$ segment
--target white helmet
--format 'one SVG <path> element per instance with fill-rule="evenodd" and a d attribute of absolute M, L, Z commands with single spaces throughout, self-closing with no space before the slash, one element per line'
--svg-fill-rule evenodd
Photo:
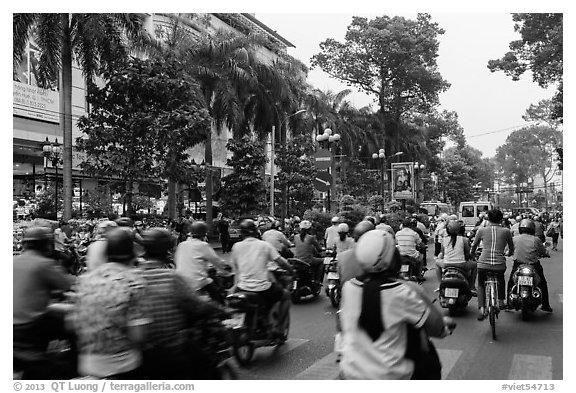
<path fill-rule="evenodd" d="M 333 216 L 335 217 L 332 217 L 331 222 L 334 224 L 339 222 L 340 220 L 341 219 L 337 216 Z"/>
<path fill-rule="evenodd" d="M 440 215 L 440 219 L 445 221 L 448 220 L 448 215 L 447 213 L 443 213 Z"/>
<path fill-rule="evenodd" d="M 356 258 L 363 270 L 370 273 L 375 273 L 385 271 L 390 267 L 396 248 L 394 238 L 388 232 L 379 230 L 371 230 L 362 235 L 357 242 L 357 246 L 354 250 Z"/>
<path fill-rule="evenodd" d="M 448 220 L 458 220 L 458 218 L 455 214 L 451 214 L 448 218 Z"/>
<path fill-rule="evenodd" d="M 349 227 L 346 223 L 342 223 L 338 225 L 338 233 L 348 233 L 349 231 Z"/>
<path fill-rule="evenodd" d="M 310 229 L 312 226 L 311 222 L 307 220 L 304 220 L 300 222 L 299 227 L 301 229 Z"/>

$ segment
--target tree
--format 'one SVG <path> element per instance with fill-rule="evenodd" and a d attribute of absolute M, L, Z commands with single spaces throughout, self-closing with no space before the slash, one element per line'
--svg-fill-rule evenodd
<path fill-rule="evenodd" d="M 59 81 L 60 103 L 60 123 L 63 133 L 63 217 L 66 221 L 72 217 L 72 195 L 73 191 L 72 176 L 72 72 L 73 62 L 78 64 L 89 85 L 100 68 L 111 69 L 117 61 L 126 58 L 131 49 L 143 50 L 153 43 L 144 27 L 144 14 L 83 14 L 55 13 L 49 14 L 27 13 L 28 14 L 13 14 L 13 64 L 16 69 L 22 61 L 23 52 L 27 42 L 32 39 L 40 49 L 39 80 L 40 87 L 48 88 Z"/>
<path fill-rule="evenodd" d="M 126 185 L 124 192 L 127 196 L 128 210 L 132 214 L 131 198 L 135 181 L 150 178 L 162 177 L 177 181 L 184 177 L 187 169 L 185 163 L 188 158 L 187 149 L 205 140 L 211 118 L 203 107 L 202 98 L 194 81 L 182 70 L 180 62 L 169 58 L 144 60 L 134 59 L 128 62 L 125 68 L 111 73 L 103 73 L 106 84 L 103 88 L 91 87 L 87 100 L 93 106 L 90 114 L 81 118 L 78 123 L 79 128 L 86 135 L 77 139 L 78 149 L 86 152 L 88 156 L 82 167 L 89 173 L 101 176 L 111 176 L 123 179 Z M 171 194 L 172 202 L 176 195 Z"/>
<path fill-rule="evenodd" d="M 312 146 L 306 136 L 299 135 L 295 137 L 287 143 L 286 147 L 280 151 L 276 158 L 275 162 L 280 170 L 278 174 L 278 179 L 276 183 L 278 189 L 287 191 L 285 196 L 283 192 L 279 193 L 277 200 L 281 206 L 286 206 L 286 216 L 293 215 L 302 216 L 306 210 L 310 209 L 313 205 L 314 191 L 313 181 L 316 171 L 311 157 L 313 153 Z"/>
<path fill-rule="evenodd" d="M 555 103 L 551 100 L 542 100 L 537 104 L 531 104 L 522 118 L 528 122 L 535 122 L 540 125 L 546 125 L 553 128 L 558 129 L 561 125 L 562 122 L 558 119 L 554 117 Z"/>
<path fill-rule="evenodd" d="M 513 13 L 512 18 L 515 23 L 514 30 L 521 34 L 521 39 L 512 41 L 509 46 L 510 50 L 501 59 L 488 61 L 488 67 L 492 72 L 503 71 L 515 81 L 519 80 L 521 75 L 528 70 L 532 71 L 533 79 L 540 86 L 544 88 L 552 84 L 558 84 L 558 91 L 553 99 L 554 107 L 551 118 L 562 121 L 563 117 L 563 13 Z"/>
<path fill-rule="evenodd" d="M 539 176 L 543 179 L 544 185 L 544 191 L 547 199 L 547 192 L 548 184 L 554 175 L 557 168 L 554 165 L 554 160 L 557 147 L 561 145 L 562 141 L 562 132 L 546 126 L 531 126 L 512 132 L 508 137 L 505 144 L 501 146 L 497 149 L 496 159 L 503 170 L 505 178 L 517 185 L 522 182 L 526 182 L 535 176 Z"/>
<path fill-rule="evenodd" d="M 226 146 L 233 154 L 232 158 L 227 160 L 227 165 L 233 169 L 233 172 L 222 179 L 223 184 L 220 202 L 223 210 L 228 215 L 235 217 L 246 215 L 260 214 L 265 205 L 266 189 L 261 177 L 261 168 L 266 164 L 266 157 L 263 149 L 259 141 L 255 141 L 249 136 L 245 136 L 241 138 L 230 139 Z"/>

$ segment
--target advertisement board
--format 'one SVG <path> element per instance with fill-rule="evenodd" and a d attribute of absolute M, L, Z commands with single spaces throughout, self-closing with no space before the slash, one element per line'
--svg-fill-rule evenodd
<path fill-rule="evenodd" d="M 45 89 L 19 82 L 13 81 L 13 114 L 19 116 L 55 123 L 59 123 L 59 92 Z"/>
<path fill-rule="evenodd" d="M 414 199 L 414 170 L 412 162 L 405 162 L 401 163 L 391 163 L 392 171 L 392 194 L 394 199 L 401 200 Z"/>

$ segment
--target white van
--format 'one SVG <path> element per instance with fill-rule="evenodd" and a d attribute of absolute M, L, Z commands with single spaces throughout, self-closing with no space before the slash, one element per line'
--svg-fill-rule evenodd
<path fill-rule="evenodd" d="M 482 213 L 486 213 L 490 210 L 494 208 L 493 204 L 488 201 L 473 201 L 471 202 L 461 202 L 459 206 L 458 212 L 458 216 L 463 222 L 467 231 L 473 229 L 476 223 L 479 219 L 479 215 Z"/>

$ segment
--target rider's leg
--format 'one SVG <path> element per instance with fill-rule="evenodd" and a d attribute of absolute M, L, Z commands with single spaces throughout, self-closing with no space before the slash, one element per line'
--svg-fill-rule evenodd
<path fill-rule="evenodd" d="M 510 294 L 514 284 L 513 278 L 514 276 L 514 274 L 518 268 L 520 264 L 519 262 L 515 260 L 513 264 L 511 272 L 508 280 L 507 287 L 507 296 L 509 299 Z"/>
<path fill-rule="evenodd" d="M 477 301 L 479 312 L 479 320 L 481 314 L 484 319 L 485 303 L 486 302 L 485 291 L 486 269 L 477 269 L 478 286 L 477 297 Z"/>
<path fill-rule="evenodd" d="M 475 261 L 466 261 L 465 266 L 468 276 L 468 280 L 469 286 L 472 291 L 476 291 L 476 285 L 475 285 L 477 274 L 477 266 Z"/>
<path fill-rule="evenodd" d="M 436 269 L 436 274 L 438 281 L 439 285 L 440 284 L 442 277 L 442 272 L 445 267 L 443 260 L 438 259 L 435 261 Z"/>
<path fill-rule="evenodd" d="M 540 277 L 540 281 L 538 286 L 542 293 L 542 306 L 541 308 L 545 311 L 552 311 L 549 301 L 549 295 L 547 283 L 542 266 L 539 262 L 533 265 L 536 271 Z"/>

